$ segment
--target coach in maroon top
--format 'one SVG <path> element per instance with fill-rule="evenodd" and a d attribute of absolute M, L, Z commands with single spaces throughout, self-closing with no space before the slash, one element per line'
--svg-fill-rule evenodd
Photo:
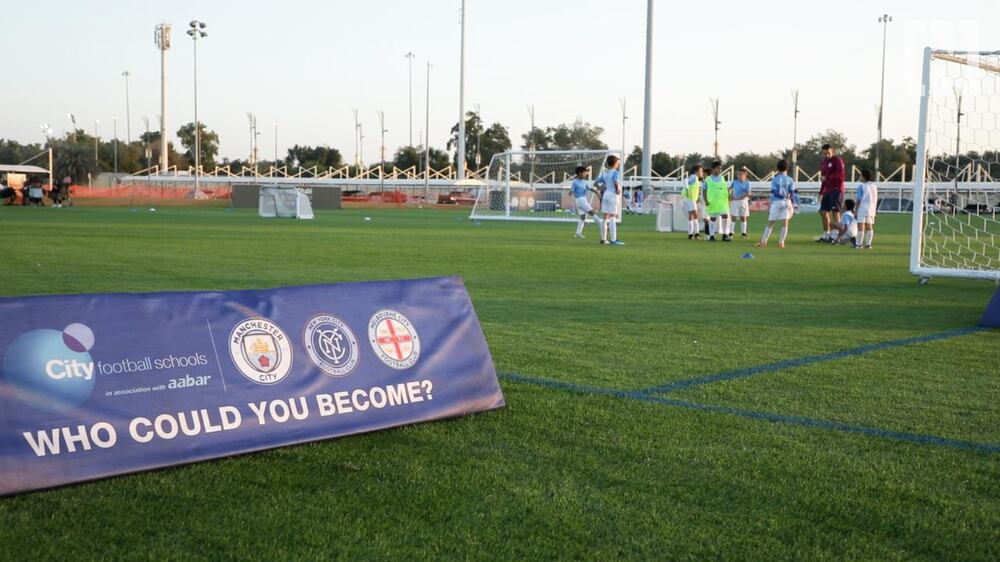
<path fill-rule="evenodd" d="M 823 235 L 815 241 L 820 242 L 826 242 L 835 236 L 837 227 L 841 219 L 840 214 L 843 204 L 845 189 L 845 167 L 843 159 L 836 155 L 833 147 L 829 144 L 823 144 L 822 149 L 824 157 L 821 164 L 820 212 L 822 220 Z"/>

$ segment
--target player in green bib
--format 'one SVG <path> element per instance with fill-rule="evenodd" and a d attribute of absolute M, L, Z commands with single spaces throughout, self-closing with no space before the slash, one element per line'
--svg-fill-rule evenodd
<path fill-rule="evenodd" d="M 684 210 L 687 214 L 688 220 L 688 239 L 700 238 L 698 227 L 698 202 L 701 196 L 703 169 L 699 163 L 690 169 L 690 174 L 686 181 L 685 187 L 682 189 L 683 205 Z"/>
<path fill-rule="evenodd" d="M 710 232 L 709 241 L 715 241 L 717 232 L 723 241 L 731 241 L 732 237 L 728 234 L 729 210 L 729 197 L 728 184 L 722 176 L 722 164 L 719 160 L 712 163 L 711 175 L 705 179 L 705 186 L 706 212 L 710 218 Z"/>

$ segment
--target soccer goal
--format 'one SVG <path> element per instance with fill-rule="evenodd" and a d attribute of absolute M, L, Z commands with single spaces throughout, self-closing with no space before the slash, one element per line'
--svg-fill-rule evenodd
<path fill-rule="evenodd" d="M 938 276 L 996 279 L 1000 283 L 1000 52 L 961 52 L 926 49 L 924 55 L 916 171 L 914 179 L 913 214 L 910 270 L 923 279 Z"/>
<path fill-rule="evenodd" d="M 491 159 L 486 176 L 479 187 L 470 218 L 475 219 L 505 220 L 578 221 L 574 200 L 569 187 L 575 177 L 575 169 L 579 166 L 585 166 L 591 169 L 591 180 L 595 182 L 604 167 L 607 156 L 612 155 L 622 156 L 621 151 L 609 150 L 573 150 L 569 151 L 510 151 L 498 154 Z M 590 194 L 588 199 L 595 210 L 599 210 L 600 203 L 595 194 Z"/>
<path fill-rule="evenodd" d="M 258 203 L 258 213 L 260 217 L 270 218 L 282 217 L 286 218 L 313 219 L 314 215 L 311 203 L 308 197 L 293 186 L 286 186 L 273 185 L 269 186 L 261 186 Z"/>

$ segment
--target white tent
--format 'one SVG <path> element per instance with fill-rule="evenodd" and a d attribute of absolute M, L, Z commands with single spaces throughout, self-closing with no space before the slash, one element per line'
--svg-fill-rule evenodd
<path fill-rule="evenodd" d="M 258 206 L 259 216 L 267 218 L 283 217 L 305 219 L 313 219 L 314 215 L 311 203 L 308 197 L 293 186 L 266 185 L 261 187 L 259 197 Z"/>

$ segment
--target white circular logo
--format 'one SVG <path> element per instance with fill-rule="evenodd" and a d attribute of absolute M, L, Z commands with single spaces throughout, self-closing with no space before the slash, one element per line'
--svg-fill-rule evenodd
<path fill-rule="evenodd" d="M 239 371 L 248 379 L 258 384 L 272 385 L 282 381 L 289 374 L 292 363 L 292 352 L 290 342 L 284 331 L 270 320 L 263 318 L 249 318 L 234 326 L 229 338 L 229 349 L 232 360 Z"/>
<path fill-rule="evenodd" d="M 357 366 L 360 356 L 358 343 L 354 334 L 343 321 L 333 315 L 316 315 L 308 321 L 304 333 L 304 343 L 310 358 L 316 366 L 331 376 L 338 377 L 346 376 Z"/>
<path fill-rule="evenodd" d="M 418 334 L 410 321 L 403 315 L 393 310 L 384 309 L 377 312 L 372 316 L 368 326 L 368 336 L 373 350 L 382 362 L 394 369 L 402 370 L 413 366 L 419 358 L 420 350 L 420 343 Z"/>

